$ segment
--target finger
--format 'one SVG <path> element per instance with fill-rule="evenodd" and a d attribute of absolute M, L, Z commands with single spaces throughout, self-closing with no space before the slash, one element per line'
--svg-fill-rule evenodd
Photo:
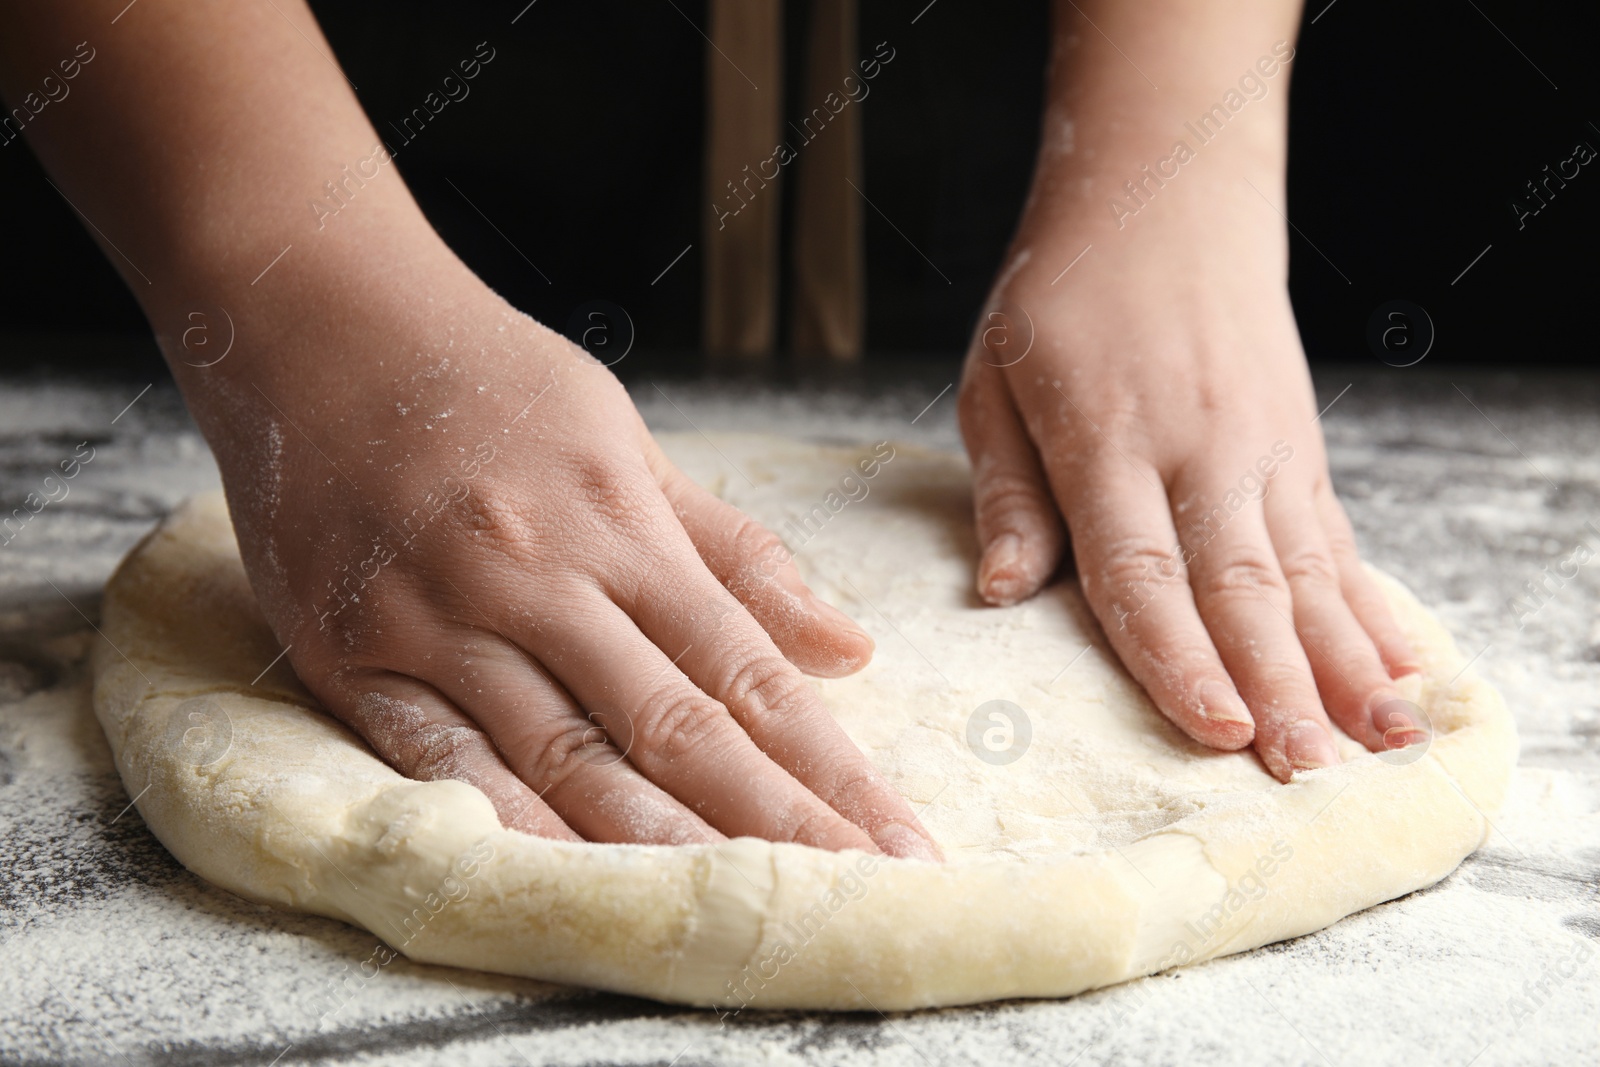
<path fill-rule="evenodd" d="M 1243 497 L 1237 485 L 1212 475 L 1213 466 L 1200 478 L 1178 484 L 1178 500 L 1199 502 L 1178 532 L 1190 556 L 1190 580 L 1200 617 L 1256 723 L 1255 747 L 1270 772 L 1284 782 L 1296 771 L 1340 763 L 1307 657 L 1292 623 L 1294 610 L 1289 587 L 1266 527 L 1260 500 Z"/>
<path fill-rule="evenodd" d="M 720 835 L 695 814 L 638 772 L 625 758 L 629 738 L 613 739 L 598 723 L 585 716 L 570 696 L 539 664 L 501 638 L 484 636 L 469 642 L 450 675 L 437 680 L 438 687 L 487 731 L 508 764 L 567 825 L 588 841 L 653 844 L 690 844 L 722 839 Z"/>
<path fill-rule="evenodd" d="M 581 838 L 508 767 L 486 734 L 435 689 L 417 679 L 389 671 L 363 668 L 341 672 L 320 697 L 331 712 L 365 739 L 375 752 L 403 775 L 421 781 L 455 779 L 476 787 L 491 801 L 504 827 L 539 836 L 574 841 Z"/>
<path fill-rule="evenodd" d="M 875 851 L 869 836 L 829 808 L 761 750 L 721 704 L 695 686 L 662 650 L 644 636 L 622 608 L 608 602 L 601 610 L 585 610 L 600 619 L 596 624 L 558 634 L 513 635 L 521 646 L 534 652 L 583 709 L 626 749 L 628 761 L 646 777 L 727 836 L 755 836 L 777 841 L 792 841 L 830 849 L 858 848 Z M 652 594 L 668 604 L 674 595 L 657 572 Z"/>
<path fill-rule="evenodd" d="M 1001 369 L 969 360 L 958 401 L 958 420 L 972 464 L 975 514 L 980 558 L 977 579 L 978 592 L 988 603 L 1007 606 L 1033 596 L 1057 569 L 1066 546 L 1066 531 L 1035 446 L 1024 427 Z"/>
<path fill-rule="evenodd" d="M 822 677 L 840 677 L 859 671 L 870 660 L 874 645 L 870 637 L 846 615 L 819 599 L 807 588 L 786 548 L 777 536 L 738 509 L 714 496 L 667 463 L 661 474 L 662 488 L 705 566 L 752 615 L 791 662 L 805 672 Z"/>
<path fill-rule="evenodd" d="M 1338 568 L 1342 593 L 1352 611 L 1374 643 L 1391 677 L 1398 679 L 1406 675 L 1420 674 L 1422 669 L 1414 650 L 1396 622 L 1385 597 L 1361 562 L 1348 516 L 1332 490 L 1331 484 L 1324 479 L 1314 496 L 1315 507 Z"/>
<path fill-rule="evenodd" d="M 1051 467 L 1072 535 L 1074 555 L 1085 595 L 1120 658 L 1163 714 L 1193 739 L 1217 749 L 1237 750 L 1251 743 L 1255 726 L 1194 606 L 1166 495 L 1153 469 L 1134 467 L 1115 454 L 1074 467 L 1062 462 Z"/>
<path fill-rule="evenodd" d="M 887 854 L 930 860 L 940 859 L 938 848 L 911 810 L 827 711 L 818 693 L 780 653 L 772 641 L 733 597 L 707 574 L 669 605 L 655 597 L 621 605 L 659 647 L 683 647 L 676 665 L 702 691 L 720 701 L 759 748 L 838 815 L 862 829 Z"/>
<path fill-rule="evenodd" d="M 1352 612 L 1341 588 L 1341 575 L 1309 490 L 1292 482 L 1269 493 L 1264 503 L 1268 530 L 1288 585 L 1293 607 L 1293 619 L 1327 713 L 1345 732 L 1374 752 L 1399 747 L 1423 736 L 1409 717 L 1397 722 L 1391 702 L 1402 699 L 1369 635 Z"/>

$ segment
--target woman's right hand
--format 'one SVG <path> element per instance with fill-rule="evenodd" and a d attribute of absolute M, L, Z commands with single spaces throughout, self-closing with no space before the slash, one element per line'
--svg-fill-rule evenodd
<path fill-rule="evenodd" d="M 873 647 L 865 632 L 810 593 L 770 532 L 688 480 L 659 450 L 617 379 L 579 348 L 505 304 L 462 270 L 448 277 L 437 300 L 372 292 L 370 301 L 345 300 L 341 314 L 278 332 L 265 373 L 247 371 L 236 354 L 231 378 L 189 391 L 219 458 L 246 565 L 268 619 L 298 674 L 320 701 L 401 772 L 416 779 L 457 778 L 481 788 L 508 826 L 550 837 L 605 842 L 696 843 L 743 835 L 934 860 L 939 852 L 910 809 L 837 725 L 801 672 L 834 677 L 863 667 Z"/>

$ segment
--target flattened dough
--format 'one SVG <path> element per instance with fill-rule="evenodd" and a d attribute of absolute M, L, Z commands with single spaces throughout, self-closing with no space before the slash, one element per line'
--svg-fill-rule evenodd
<path fill-rule="evenodd" d="M 1379 577 L 1426 670 L 1420 698 L 1436 734 L 1420 759 L 1388 762 L 1339 737 L 1347 763 L 1276 784 L 1251 754 L 1206 752 L 1172 728 L 1119 666 L 1072 582 L 1010 609 L 980 607 L 971 592 L 974 548 L 967 469 L 960 458 L 903 446 L 867 480 L 855 468 L 873 450 L 734 436 L 662 441 L 690 475 L 786 536 L 813 588 L 861 622 L 878 641 L 874 663 L 858 676 L 818 684 L 839 721 L 916 808 L 948 854 L 944 865 L 833 853 L 753 839 L 681 848 L 558 843 L 503 830 L 487 798 L 461 782 L 414 783 L 388 768 L 346 729 L 319 711 L 282 662 L 250 684 L 280 650 L 255 607 L 220 495 L 189 501 L 129 555 L 106 589 L 94 701 L 127 788 L 152 830 L 187 868 L 240 896 L 358 923 L 412 958 L 702 1005 L 890 1010 L 1018 997 L 1060 996 L 1307 933 L 1441 879 L 1484 840 L 1515 759 L 1516 735 L 1499 695 L 1465 666 L 1448 633 L 1394 580 Z M 1026 719 L 976 717 L 980 705 L 1009 700 Z"/>

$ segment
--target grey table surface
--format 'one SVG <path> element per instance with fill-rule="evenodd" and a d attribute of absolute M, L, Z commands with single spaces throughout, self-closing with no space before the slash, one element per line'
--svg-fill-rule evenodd
<path fill-rule="evenodd" d="M 407 962 L 386 966 L 331 1019 L 307 1006 L 373 952 L 373 936 L 339 923 L 255 906 L 205 883 L 174 862 L 132 809 L 90 709 L 85 661 L 102 584 L 126 549 L 185 495 L 217 485 L 215 464 L 170 387 L 43 380 L 0 383 L 0 511 L 7 513 L 84 440 L 95 450 L 65 499 L 44 509 L 0 553 L 0 1063 L 743 1064 L 1301 1063 L 1516 1064 L 1600 1061 L 1600 614 L 1600 557 L 1568 579 L 1549 578 L 1585 544 L 1600 549 L 1600 379 L 1411 371 L 1329 372 L 1318 378 L 1334 475 L 1368 559 L 1403 579 L 1445 622 L 1513 709 L 1523 746 L 1511 798 L 1483 848 L 1441 883 L 1294 941 L 1067 1000 L 1010 1003 L 890 1016 L 749 1012 L 722 1025 L 713 1013 Z M 948 373 L 937 366 L 887 382 L 833 391 L 645 380 L 632 391 L 655 429 L 755 430 L 834 440 L 901 439 L 958 448 Z M 1511 607 L 1531 580 L 1550 590 L 1536 612 Z"/>

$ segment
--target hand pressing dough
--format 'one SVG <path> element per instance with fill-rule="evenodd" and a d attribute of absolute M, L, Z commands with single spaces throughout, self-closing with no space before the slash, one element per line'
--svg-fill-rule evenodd
<path fill-rule="evenodd" d="M 280 650 L 255 607 L 220 494 L 189 501 L 132 552 L 106 588 L 94 700 L 127 789 L 155 834 L 193 872 L 247 898 L 362 925 L 411 958 L 702 1005 L 891 1010 L 1019 997 L 1061 996 L 1315 931 L 1349 914 L 1439 881 L 1484 840 L 1515 760 L 1516 736 L 1499 694 L 1469 671 L 1446 631 L 1394 580 L 1378 577 L 1425 668 L 1419 699 L 1435 730 L 1427 751 L 1374 755 L 1340 735 L 1345 764 L 1276 783 L 1252 754 L 1206 751 L 1169 725 L 1122 669 L 1070 580 L 1015 608 L 982 607 L 971 592 L 974 547 L 967 468 L 958 457 L 903 447 L 830 448 L 764 437 L 666 438 L 665 449 L 691 475 L 784 536 L 812 587 L 858 620 L 878 641 L 875 661 L 857 677 L 817 683 L 839 721 L 918 811 L 949 857 L 942 866 L 740 838 L 712 848 L 561 844 L 502 829 L 487 798 L 463 782 L 411 782 L 382 763 L 347 729 L 319 711 L 282 662 L 251 683 Z"/>

